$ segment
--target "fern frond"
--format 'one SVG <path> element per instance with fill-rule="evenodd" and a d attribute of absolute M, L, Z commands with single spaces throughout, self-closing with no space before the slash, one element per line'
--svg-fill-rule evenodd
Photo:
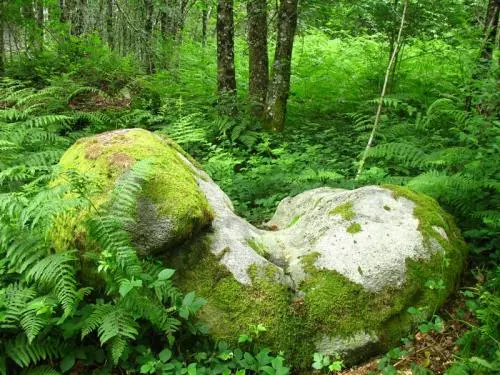
<path fill-rule="evenodd" d="M 47 296 L 43 296 L 45 297 L 40 297 L 33 300 L 28 303 L 21 313 L 20 324 L 24 331 L 28 339 L 29 343 L 31 343 L 41 331 L 45 327 L 49 324 L 50 321 L 46 319 L 41 313 L 41 309 L 51 309 L 56 306 L 57 302 L 54 298 Z"/>
<path fill-rule="evenodd" d="M 66 345 L 57 340 L 47 337 L 42 340 L 35 340 L 30 343 L 24 334 L 19 334 L 13 339 L 6 341 L 4 345 L 6 355 L 16 363 L 20 367 L 24 368 L 47 359 L 51 360 L 59 358 L 63 356 L 66 350 Z"/>
<path fill-rule="evenodd" d="M 87 86 L 81 86 L 83 87 L 79 87 L 69 94 L 66 99 L 66 103 L 70 103 L 75 97 L 86 94 L 99 95 L 106 98 L 109 97 L 107 93 L 95 87 Z"/>
<path fill-rule="evenodd" d="M 75 270 L 73 264 L 76 259 L 73 252 L 65 252 L 50 255 L 39 261 L 29 270 L 27 276 L 28 280 L 32 281 L 47 289 L 52 290 L 63 307 L 65 316 L 70 315 L 77 296 L 77 284 L 75 276 Z"/>
<path fill-rule="evenodd" d="M 111 356 L 112 360 L 115 365 L 117 364 L 125 349 L 127 345 L 127 342 L 125 338 L 121 336 L 116 336 L 111 340 L 110 344 L 110 348 Z"/>
<path fill-rule="evenodd" d="M 380 158 L 398 161 L 404 163 L 404 165 L 412 167 L 422 167 L 429 164 L 429 160 L 427 156 L 420 148 L 404 143 L 384 143 L 376 146 L 369 150 L 368 157 L 375 158 Z"/>
<path fill-rule="evenodd" d="M 7 285 L 1 298 L 2 304 L 5 308 L 3 311 L 3 318 L 0 324 L 0 328 L 17 328 L 19 324 L 23 311 L 27 303 L 35 298 L 36 294 L 36 290 L 32 287 L 27 287 L 23 286 L 18 283 L 12 283 Z"/>

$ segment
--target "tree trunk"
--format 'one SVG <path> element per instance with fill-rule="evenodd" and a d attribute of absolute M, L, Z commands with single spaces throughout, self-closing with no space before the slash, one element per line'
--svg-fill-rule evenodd
<path fill-rule="evenodd" d="M 490 63 L 492 59 L 498 30 L 499 18 L 500 4 L 500 0 L 489 0 L 489 2 L 486 16 L 484 33 L 485 37 L 481 54 L 481 58 L 483 62 Z"/>
<path fill-rule="evenodd" d="M 286 114 L 286 107 L 289 94 L 291 70 L 291 62 L 294 38 L 297 24 L 298 12 L 298 0 L 282 0 L 278 12 L 278 21 L 277 40 L 274 63 L 272 67 L 270 83 L 266 101 L 264 125 L 265 129 L 278 132 L 283 131 Z"/>
<path fill-rule="evenodd" d="M 59 0 L 59 8 L 60 10 L 59 19 L 61 23 L 65 23 L 68 21 L 69 17 L 68 11 L 69 13 L 68 7 L 68 3 L 67 5 L 68 0 Z"/>
<path fill-rule="evenodd" d="M 171 20 L 171 10 L 169 6 L 169 0 L 164 0 L 163 2 L 163 6 L 161 11 L 160 20 L 160 28 L 161 34 L 164 40 L 168 40 L 170 36 Z"/>
<path fill-rule="evenodd" d="M 4 16 L 5 2 L 4 0 L 0 0 L 0 78 L 3 77 L 5 69 L 4 68 L 5 53 L 4 42 Z"/>
<path fill-rule="evenodd" d="M 154 73 L 155 69 L 153 54 L 152 41 L 153 19 L 153 0 L 144 0 L 144 4 L 146 15 L 145 23 L 144 28 L 146 38 L 145 55 L 145 59 L 147 72 L 151 74 Z"/>
<path fill-rule="evenodd" d="M 114 34 L 113 25 L 113 0 L 107 0 L 106 21 L 107 36 L 109 48 L 110 47 L 113 51 L 114 47 Z"/>
<path fill-rule="evenodd" d="M 252 0 L 247 2 L 248 24 L 249 65 L 249 93 L 252 104 L 252 113 L 259 118 L 263 117 L 264 108 L 269 80 L 269 65 L 267 41 L 268 32 L 267 23 L 267 0 Z"/>
<path fill-rule="evenodd" d="M 41 51 L 43 50 L 44 42 L 44 1 L 42 0 L 37 0 L 36 5 L 36 17 L 38 36 L 38 50 Z"/>
<path fill-rule="evenodd" d="M 481 46 L 479 62 L 472 76 L 473 84 L 486 76 L 492 61 L 498 30 L 500 7 L 500 0 L 489 0 L 486 14 L 484 30 L 484 37 Z M 465 107 L 466 111 L 470 111 L 472 108 L 473 97 L 476 93 L 477 89 L 472 88 L 472 93 L 467 96 L 465 102 Z"/>
<path fill-rule="evenodd" d="M 204 8 L 202 11 L 202 47 L 205 48 L 207 43 L 208 19 L 209 21 L 209 10 L 207 5 L 206 4 Z"/>
<path fill-rule="evenodd" d="M 228 110 L 228 113 L 233 113 L 236 109 L 236 82 L 234 56 L 234 31 L 233 8 L 233 0 L 219 0 L 217 10 L 217 71 L 218 93 L 222 111 Z"/>
<path fill-rule="evenodd" d="M 73 0 L 71 5 L 75 7 L 74 11 L 70 11 L 70 15 L 72 23 L 71 33 L 76 36 L 82 35 L 84 31 L 84 16 L 85 0 Z"/>
<path fill-rule="evenodd" d="M 23 19 L 24 29 L 24 47 L 27 53 L 35 55 L 37 48 L 36 44 L 37 38 L 36 31 L 36 23 L 34 11 L 32 4 L 23 4 L 21 7 L 21 14 Z"/>

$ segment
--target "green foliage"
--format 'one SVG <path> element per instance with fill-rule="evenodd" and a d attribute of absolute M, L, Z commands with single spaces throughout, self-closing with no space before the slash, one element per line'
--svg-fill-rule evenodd
<path fill-rule="evenodd" d="M 329 356 L 318 353 L 314 353 L 313 358 L 313 363 L 312 365 L 313 369 L 322 371 L 331 372 L 337 372 L 341 371 L 343 367 L 343 363 L 340 359 L 340 355 L 335 355 L 333 359 Z"/>
<path fill-rule="evenodd" d="M 112 193 L 108 204 L 98 209 L 90 203 L 89 196 L 99 187 L 88 183 L 86 176 L 73 171 L 59 172 L 55 163 L 59 157 L 38 160 L 41 166 L 35 173 L 15 176 L 11 171 L 17 168 L 22 171 L 31 156 L 53 148 L 58 150 L 58 155 L 69 142 L 68 136 L 58 134 L 66 127 L 70 128 L 79 114 L 74 112 L 67 115 L 46 115 L 37 110 L 37 104 L 47 100 L 57 90 L 50 88 L 38 92 L 22 88 L 17 82 L 7 81 L 3 100 L 11 106 L 0 110 L 2 145 L 18 151 L 19 155 L 1 154 L 4 177 L 0 182 L 0 204 L 3 212 L 0 222 L 0 373 L 18 373 L 55 374 L 72 370 L 77 362 L 88 370 L 117 368 L 129 371 L 154 372 L 161 369 L 144 358 L 158 355 L 163 373 L 200 371 L 208 373 L 217 367 L 231 369 L 247 369 L 256 373 L 287 374 L 283 356 L 272 357 L 269 350 L 255 351 L 256 355 L 236 349 L 230 358 L 222 356 L 230 349 L 218 347 L 219 352 L 202 353 L 189 349 L 193 339 L 206 346 L 213 345 L 204 335 L 207 330 L 194 318 L 205 301 L 191 292 L 184 296 L 171 284 L 174 270 L 163 268 L 157 260 L 139 258 L 125 227 L 134 221 L 137 197 L 143 185 L 151 176 L 149 161 L 136 163 L 120 180 Z M 77 248 L 54 246 L 53 228 L 71 212 L 96 209 L 96 215 L 84 225 L 96 251 L 83 258 Z M 64 184 L 45 184 L 49 181 L 66 181 Z M 60 99 L 59 94 L 51 103 Z"/>
<path fill-rule="evenodd" d="M 240 113 L 231 117 L 219 117 L 216 106 L 216 45 L 209 35 L 205 48 L 200 48 L 200 15 L 214 6 L 212 1 L 197 2 L 185 15 L 185 29 L 170 40 L 155 32 L 154 51 L 158 72 L 145 77 L 139 66 L 144 58 L 143 9 L 137 2 L 120 2 L 122 8 L 115 9 L 114 28 L 123 40 L 112 52 L 101 38 L 106 32 L 72 35 L 75 19 L 67 24 L 58 23 L 58 1 L 45 1 L 47 12 L 43 41 L 34 17 L 19 11 L 34 7 L 25 0 L 0 3 L 9 46 L 4 58 L 7 77 L 0 83 L 0 320 L 0 373 L 51 374 L 66 373 L 78 366 L 106 371 L 114 367 L 124 371 L 148 373 L 260 373 L 286 373 L 282 354 L 275 357 L 258 347 L 258 326 L 241 336 L 239 349 L 207 342 L 203 328 L 193 318 L 203 302 L 191 292 L 184 296 L 172 285 L 173 270 L 165 269 L 156 260 L 139 258 L 123 226 L 133 220 L 134 203 L 141 186 L 136 181 L 149 178 L 147 162 L 136 166 L 118 186 L 111 204 L 100 209 L 98 217 L 84 225 L 98 250 L 82 258 L 78 249 L 54 244 L 53 228 L 75 210 L 93 210 L 87 199 L 91 189 L 85 176 L 69 172 L 62 177 L 69 185 L 46 187 L 58 175 L 56 164 L 64 150 L 80 137 L 117 128 L 142 127 L 169 135 L 198 160 L 233 201 L 238 212 L 257 224 L 267 220 L 283 197 L 321 186 L 351 188 L 367 184 L 397 183 L 432 196 L 454 214 L 471 247 L 471 266 L 483 269 L 487 282 L 467 291 L 468 307 L 479 320 L 459 341 L 461 352 L 448 374 L 490 373 L 500 366 L 498 341 L 500 218 L 499 172 L 498 59 L 494 58 L 490 72 L 471 82 L 483 29 L 475 21 L 484 17 L 485 1 L 410 1 L 404 45 L 384 105 L 380 129 L 359 182 L 353 181 L 359 155 L 368 138 L 395 27 L 399 20 L 401 1 L 335 1 L 304 0 L 293 59 L 293 73 L 285 134 L 262 134 L 261 124 L 250 116 L 245 98 L 247 91 L 247 51 L 243 5 L 236 9 L 236 65 Z M 84 30 L 103 29 L 104 17 L 97 1 L 88 1 L 89 10 L 99 18 L 86 17 Z M 393 350 L 380 361 L 380 372 L 395 373 L 393 363 L 404 354 Z M 437 316 L 419 323 L 420 331 L 440 330 L 441 322 Z M 338 360 L 319 356 L 313 358 L 317 369 L 325 371 Z M 442 280 L 427 280 L 428 291 L 440 291 Z M 463 107 L 468 94 L 473 96 L 470 112 Z M 350 232 L 358 232 L 360 224 L 351 223 Z M 351 220 L 353 213 L 347 210 L 340 214 Z M 168 9 L 169 14 L 178 16 L 179 9 Z M 161 24 L 160 6 L 154 14 Z"/>

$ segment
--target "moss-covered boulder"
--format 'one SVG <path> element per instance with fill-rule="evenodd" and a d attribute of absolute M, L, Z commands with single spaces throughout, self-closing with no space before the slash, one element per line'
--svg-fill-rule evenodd
<path fill-rule="evenodd" d="M 216 338 L 233 341 L 252 324 L 264 324 L 268 329 L 261 338 L 263 344 L 286 353 L 297 367 L 309 368 L 313 352 L 319 351 L 326 354 L 339 353 L 349 365 L 398 344 L 418 320 L 428 317 L 440 306 L 454 289 L 464 263 L 465 245 L 452 219 L 433 199 L 400 187 L 367 187 L 351 191 L 326 188 L 312 190 L 281 202 L 274 217 L 268 224 L 272 231 L 259 230 L 235 215 L 230 202 L 222 191 L 207 176 L 199 182 L 216 214 L 211 231 L 201 236 L 170 258 L 172 266 L 178 269 L 177 282 L 186 290 L 195 290 L 208 301 L 200 315 Z M 416 307 L 417 314 L 407 312 L 410 307 Z"/>
<path fill-rule="evenodd" d="M 213 217 L 213 212 L 197 183 L 194 170 L 186 163 L 179 147 L 166 137 L 162 137 L 142 129 L 125 129 L 105 133 L 78 140 L 62 157 L 59 164 L 63 172 L 74 170 L 86 178 L 89 184 L 95 187 L 89 197 L 95 208 L 110 202 L 111 193 L 120 183 L 121 178 L 138 162 L 147 160 L 150 165 L 151 178 L 145 183 L 138 201 L 136 223 L 128 228 L 137 247 L 143 255 L 154 254 L 186 240 L 209 224 Z M 77 220 L 65 220 L 54 234 L 55 238 L 67 236 L 74 238 L 80 238 L 86 235 L 77 232 L 83 227 L 78 225 L 91 215 L 95 215 L 96 209 L 77 214 Z"/>
<path fill-rule="evenodd" d="M 361 188 L 353 191 L 325 188 L 315 189 L 282 201 L 268 225 L 271 231 L 257 229 L 236 214 L 228 197 L 181 149 L 166 138 L 138 129 L 109 132 L 80 140 L 67 151 L 60 163 L 62 170 L 75 169 L 99 185 L 98 191 L 90 197 L 96 207 L 109 201 L 111 192 L 135 163 L 146 159 L 152 163 L 152 178 L 145 183 L 137 207 L 137 225 L 129 230 L 142 254 L 158 254 L 169 267 L 176 268 L 176 284 L 186 292 L 194 290 L 208 301 L 199 314 L 214 338 L 233 342 L 252 325 L 264 324 L 268 330 L 259 337 L 261 344 L 285 353 L 297 368 L 310 368 L 312 354 L 317 351 L 327 354 L 340 353 L 347 363 L 354 363 L 397 344 L 418 320 L 431 315 L 445 300 L 454 289 L 464 263 L 465 246 L 452 218 L 432 199 L 404 188 L 393 186 Z"/>

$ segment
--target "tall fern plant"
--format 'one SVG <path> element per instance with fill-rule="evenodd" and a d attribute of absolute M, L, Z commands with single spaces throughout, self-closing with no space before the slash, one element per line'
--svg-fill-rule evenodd
<path fill-rule="evenodd" d="M 53 234 L 59 219 L 76 211 L 96 210 L 87 198 L 91 184 L 75 172 L 64 174 L 66 184 L 34 191 L 28 189 L 14 193 L 2 193 L 0 203 L 3 214 L 0 220 L 0 363 L 0 374 L 12 373 L 9 369 L 26 368 L 60 359 L 62 367 L 72 367 L 77 359 L 94 366 L 116 366 L 125 354 L 131 355 L 132 342 L 149 331 L 160 348 L 172 346 L 177 328 L 202 306 L 203 301 L 193 295 L 184 299 L 170 281 L 174 271 L 162 268 L 160 264 L 153 261 L 139 259 L 125 226 L 133 221 L 137 196 L 141 190 L 141 185 L 149 176 L 149 163 L 138 163 L 120 181 L 108 206 L 98 210 L 87 224 L 88 236 L 98 245 L 99 253 L 92 260 L 84 259 L 77 248 L 54 249 Z M 89 270 L 98 270 L 92 277 L 88 277 Z M 101 363 L 92 361 L 96 358 L 101 358 Z"/>
<path fill-rule="evenodd" d="M 437 100 L 428 107 L 425 112 L 417 115 L 415 121 L 402 121 L 394 116 L 380 134 L 380 142 L 367 154 L 372 164 L 372 170 L 381 169 L 386 176 L 382 181 L 401 182 L 406 183 L 412 189 L 423 192 L 436 198 L 459 218 L 461 227 L 465 230 L 465 235 L 476 243 L 476 250 L 500 260 L 500 253 L 495 253 L 495 249 L 500 248 L 500 214 L 498 210 L 500 203 L 500 175 L 498 167 L 500 156 L 498 147 L 500 138 L 500 124 L 495 113 L 488 114 L 464 111 L 460 100 L 453 98 L 443 98 Z M 402 110 L 403 105 L 396 105 L 396 110 Z M 358 122 L 362 123 L 362 115 Z"/>
<path fill-rule="evenodd" d="M 85 365 L 113 368 L 134 346 L 129 344 L 149 331 L 159 346 L 172 347 L 176 330 L 201 307 L 203 301 L 192 294 L 186 301 L 170 281 L 174 272 L 151 260 L 139 259 L 125 226 L 133 221 L 136 199 L 141 190 L 141 184 L 149 178 L 149 166 L 147 162 L 136 164 L 128 174 L 123 177 L 113 194 L 109 206 L 96 209 L 87 198 L 95 187 L 84 176 L 74 172 L 58 173 L 56 163 L 71 141 L 67 135 L 81 119 L 100 121 L 99 116 L 72 112 L 64 105 L 66 93 L 57 88 L 35 91 L 15 81 L 4 81 L 0 88 L 0 251 L 0 374 L 12 374 L 41 365 L 40 371 L 56 371 L 46 366 L 56 362 L 63 371 L 70 369 L 78 360 Z M 79 211 L 93 211 L 93 219 L 86 224 L 88 235 L 99 250 L 94 257 L 85 257 L 80 249 L 75 248 L 74 241 L 56 241 L 54 237 L 59 224 Z M 60 114 L 50 114 L 56 107 L 61 107 Z M 55 186 L 48 181 L 66 181 Z M 96 270 L 91 278 L 85 273 Z"/>

